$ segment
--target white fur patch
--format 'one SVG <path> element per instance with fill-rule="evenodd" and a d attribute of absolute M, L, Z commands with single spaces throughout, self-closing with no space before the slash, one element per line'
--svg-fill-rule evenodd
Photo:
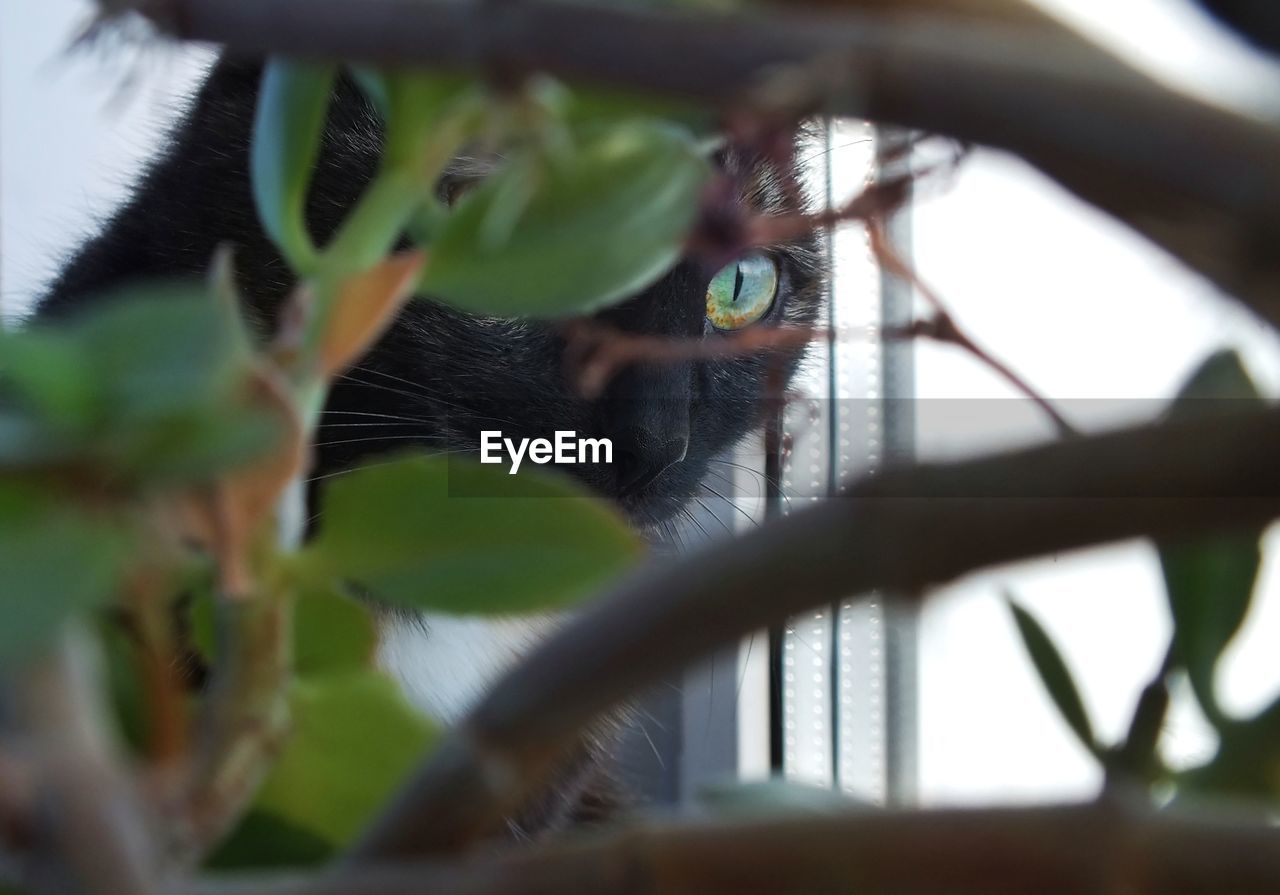
<path fill-rule="evenodd" d="M 383 621 L 377 659 L 378 665 L 399 682 L 410 702 L 425 713 L 444 723 L 453 723 L 475 704 L 495 678 L 508 668 L 550 629 L 552 622 L 546 618 L 496 619 L 424 614 L 416 618 L 388 618 Z"/>

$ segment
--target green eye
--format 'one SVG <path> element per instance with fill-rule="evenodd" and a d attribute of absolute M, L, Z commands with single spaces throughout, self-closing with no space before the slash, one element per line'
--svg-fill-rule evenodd
<path fill-rule="evenodd" d="M 766 314 L 772 305 L 778 288 L 778 273 L 774 261 L 766 255 L 757 253 L 745 257 L 721 269 L 710 281 L 706 294 L 706 317 L 717 330 L 738 330 L 757 322 Z"/>

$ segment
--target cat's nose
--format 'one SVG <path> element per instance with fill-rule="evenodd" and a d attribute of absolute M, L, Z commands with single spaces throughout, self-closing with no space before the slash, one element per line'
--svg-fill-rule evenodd
<path fill-rule="evenodd" d="M 614 438 L 615 462 L 617 486 L 621 495 L 635 494 L 653 482 L 667 470 L 684 459 L 688 450 L 688 435 L 657 432 L 646 428 L 628 427 Z"/>

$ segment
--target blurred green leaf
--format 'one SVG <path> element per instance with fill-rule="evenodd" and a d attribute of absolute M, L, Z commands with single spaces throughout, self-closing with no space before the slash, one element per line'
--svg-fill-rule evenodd
<path fill-rule="evenodd" d="M 1280 799 L 1280 698 L 1252 718 L 1247 720 L 1222 719 L 1218 725 L 1219 747 L 1213 759 L 1205 765 L 1179 774 L 1178 783 L 1181 792 L 1193 794 L 1205 793 L 1257 799 Z"/>
<path fill-rule="evenodd" d="M 412 456 L 345 474 L 332 482 L 322 496 L 321 532 L 302 557 L 307 572 L 321 580 L 349 580 L 369 589 L 376 598 L 399 605 L 454 613 L 507 614 L 560 607 L 586 596 L 629 566 L 639 552 L 639 544 L 622 519 L 607 506 L 566 481 L 524 473 L 510 477 L 504 468 L 436 457 Z"/>
<path fill-rule="evenodd" d="M 1008 603 L 1024 645 L 1042 682 L 1062 717 L 1086 749 L 1101 760 L 1104 753 L 1095 737 L 1092 725 L 1073 677 L 1061 654 L 1046 631 L 1030 613 L 1009 598 Z"/>
<path fill-rule="evenodd" d="M 1223 651 L 1240 628 L 1249 609 L 1261 559 L 1260 545 L 1256 536 L 1214 535 L 1190 541 L 1164 542 L 1159 545 L 1159 554 L 1174 625 L 1174 647 L 1176 661 L 1186 668 L 1192 688 L 1207 717 L 1218 727 L 1223 722 L 1223 713 L 1217 702 L 1214 686 L 1216 664 Z"/>
<path fill-rule="evenodd" d="M 328 584 L 311 587 L 309 582 L 295 597 L 293 609 L 293 664 L 296 675 L 308 676 L 371 668 L 377 644 L 377 629 L 368 608 Z M 192 600 L 190 622 L 192 644 L 210 665 L 217 661 L 217 641 L 214 596 L 209 592 L 201 592 Z"/>
<path fill-rule="evenodd" d="M 1179 391 L 1166 416 L 1172 418 L 1183 418 L 1194 417 L 1214 408 L 1215 404 L 1225 405 L 1255 403 L 1261 400 L 1261 396 L 1236 352 L 1229 350 L 1220 350 L 1213 353 L 1200 364 Z"/>
<path fill-rule="evenodd" d="M 714 107 L 643 91 L 608 87 L 587 83 L 566 84 L 548 75 L 536 75 L 527 80 L 524 86 L 525 96 L 561 125 L 567 125 L 580 135 L 598 133 L 603 129 L 621 124 L 647 121 L 654 125 L 664 123 L 679 125 L 699 137 L 710 136 L 716 129 L 718 114 Z"/>
<path fill-rule="evenodd" d="M 1157 544 L 1174 626 L 1174 657 L 1186 669 L 1195 695 L 1210 721 L 1220 728 L 1226 722 L 1214 691 L 1215 668 L 1223 651 L 1240 628 L 1249 609 L 1261 559 L 1258 531 L 1247 534 L 1218 534 L 1187 541 L 1165 541 Z M 1261 396 L 1235 352 L 1219 350 L 1202 363 L 1181 390 L 1168 412 L 1170 418 L 1187 418 L 1221 410 L 1225 402 L 1258 402 Z"/>
<path fill-rule="evenodd" d="M 424 293 L 470 311 L 498 315 L 560 316 L 585 312 L 625 298 L 655 281 L 679 259 L 684 239 L 695 221 L 702 186 L 711 171 L 687 133 L 673 126 L 629 121 L 588 139 L 570 153 L 543 158 L 536 177 L 525 163 L 512 163 L 463 196 L 438 231 L 422 283 Z M 523 205 L 512 214 L 511 204 L 517 200 Z"/>
<path fill-rule="evenodd" d="M 148 731 L 146 702 L 138 666 L 139 643 L 119 618 L 100 619 L 97 627 L 106 677 L 106 689 L 121 738 L 139 755 L 145 744 Z"/>
<path fill-rule="evenodd" d="M 174 284 L 134 289 L 96 301 L 88 311 L 54 326 L 40 325 L 0 336 L 0 421 L 0 464 L 12 466 L 48 465 L 72 459 L 118 476 L 160 483 L 166 479 L 199 477 L 246 462 L 271 446 L 278 434 L 278 421 L 249 406 L 246 385 L 251 363 L 244 327 L 202 286 Z"/>
<path fill-rule="evenodd" d="M 569 123 L 580 130 L 613 124 L 622 121 L 646 119 L 676 123 L 686 128 L 693 134 L 708 135 L 714 132 L 717 115 L 713 108 L 658 95 L 582 84 L 573 86 L 566 104 L 566 112 Z"/>
<path fill-rule="evenodd" d="M 322 863 L 336 852 L 335 844 L 299 826 L 267 812 L 255 810 L 248 813 L 231 834 L 206 862 L 206 868 L 219 871 L 242 870 L 257 868 L 313 867 Z"/>
<path fill-rule="evenodd" d="M 84 424 L 94 412 L 96 385 L 76 342 L 63 334 L 38 328 L 18 331 L 0 330 L 0 398 L 27 404 L 42 414 L 71 426 Z"/>
<path fill-rule="evenodd" d="M 119 578 L 130 556 L 130 537 L 118 520 L 93 515 L 91 511 L 70 506 L 36 490 L 14 484 L 0 483 L 0 568 L 3 572 L 3 622 L 0 626 L 0 665 L 27 659 L 41 649 L 70 615 L 113 599 Z"/>
<path fill-rule="evenodd" d="M 325 587 L 305 589 L 298 597 L 294 611 L 294 662 L 296 674 L 306 676 L 371 667 L 377 643 L 377 632 L 369 610 L 357 601 L 333 589 Z"/>
<path fill-rule="evenodd" d="M 296 679 L 290 694 L 292 732 L 256 800 L 255 809 L 338 846 L 350 841 L 394 792 L 435 743 L 438 731 L 404 699 L 395 683 L 375 671 L 361 671 Z"/>
<path fill-rule="evenodd" d="M 280 248 L 295 270 L 308 270 L 314 262 L 316 251 L 307 228 L 305 214 L 307 193 L 320 145 L 337 70 L 334 65 L 278 58 L 270 59 L 265 67 L 258 100 L 250 157 L 253 196 L 265 230 Z"/>

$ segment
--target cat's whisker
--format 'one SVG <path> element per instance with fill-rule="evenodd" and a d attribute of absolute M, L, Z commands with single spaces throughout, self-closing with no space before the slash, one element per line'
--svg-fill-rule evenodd
<path fill-rule="evenodd" d="M 728 461 L 712 459 L 707 462 L 711 464 L 717 464 L 745 472 L 767 485 L 777 488 L 780 497 L 790 506 L 793 499 L 781 482 L 760 471 L 741 464 Z"/>
<path fill-rule="evenodd" d="M 713 540 L 705 528 L 691 511 L 686 507 L 681 507 L 679 511 L 681 515 L 689 521 L 699 532 L 704 540 L 707 541 Z"/>
<path fill-rule="evenodd" d="M 699 486 L 731 507 L 746 520 L 750 527 L 758 527 L 759 523 L 746 510 L 739 506 L 735 500 L 729 498 L 724 494 L 712 487 L 703 480 Z"/>
<path fill-rule="evenodd" d="M 635 704 L 628 707 L 628 711 L 640 716 L 642 716 L 661 732 L 668 733 L 668 727 L 664 724 L 650 711 L 639 704 Z"/>
<path fill-rule="evenodd" d="M 681 533 L 678 525 L 668 520 L 666 524 L 669 526 L 669 530 L 674 543 L 680 553 L 688 553 L 688 548 L 684 538 Z"/>
<path fill-rule="evenodd" d="M 380 441 L 392 442 L 407 441 L 411 440 L 420 442 L 425 445 L 429 445 L 431 436 L 420 434 L 406 434 L 404 435 L 384 435 L 345 439 L 339 439 L 320 442 L 316 442 L 313 446 L 317 448 L 359 443 L 382 442 Z"/>
<path fill-rule="evenodd" d="M 790 505 L 794 499 L 794 495 L 783 483 L 779 477 L 772 476 L 759 470 L 754 470 L 747 466 L 726 461 L 712 461 L 723 463 L 754 475 L 767 486 L 775 488 L 784 502 Z"/>
<path fill-rule="evenodd" d="M 714 476 L 717 480 L 721 481 L 726 488 L 735 489 L 739 486 L 731 477 L 722 472 L 708 468 L 707 475 Z M 750 496 L 754 499 L 761 499 L 763 495 L 761 488 L 762 483 L 758 480 L 753 480 L 757 488 L 756 492 Z"/>
<path fill-rule="evenodd" d="M 432 397 L 432 393 L 420 382 L 416 382 L 406 378 L 393 375 L 369 366 L 357 365 L 350 368 L 344 376 L 357 371 L 375 375 L 403 384 L 420 391 L 427 397 Z"/>
<path fill-rule="evenodd" d="M 380 462 L 361 462 L 357 465 L 310 477 L 303 480 L 304 485 L 319 481 L 333 478 L 354 472 L 392 464 L 401 461 L 404 457 L 398 457 Z M 461 454 L 469 454 L 474 452 L 467 449 L 458 449 L 454 450 L 424 450 L 424 456 L 439 457 Z"/>
<path fill-rule="evenodd" d="M 491 422 L 503 426 L 518 426 L 519 424 L 512 420 L 477 414 L 465 406 L 451 402 L 425 392 L 420 393 L 410 392 L 392 387 L 382 383 L 361 379 L 348 374 L 341 375 L 337 378 L 372 389 L 408 398 L 420 403 L 462 412 L 468 420 Z"/>
<path fill-rule="evenodd" d="M 798 167 L 803 168 L 818 159 L 833 152 L 850 148 L 854 146 L 873 143 L 874 141 L 870 139 L 862 139 L 847 142 L 842 144 L 827 147 L 811 154 L 802 159 L 797 162 Z"/>
<path fill-rule="evenodd" d="M 747 669 L 749 668 L 751 657 L 758 631 L 753 631 L 749 637 L 744 658 L 741 663 L 741 670 L 739 673 L 735 691 L 735 706 L 741 702 L 741 696 L 747 675 Z"/>
<path fill-rule="evenodd" d="M 319 429 L 323 430 L 339 428 L 381 428 L 415 426 L 422 427 L 433 426 L 430 421 L 392 422 L 381 421 L 383 422 L 362 422 L 334 423 L 328 422 L 320 424 Z"/>
<path fill-rule="evenodd" d="M 469 410 L 463 405 L 448 401 L 428 389 L 420 383 L 416 383 L 386 374 L 380 374 L 395 381 L 404 383 L 416 390 L 411 392 L 396 388 L 381 382 L 373 381 L 352 375 L 356 371 L 375 373 L 381 372 L 361 367 L 354 367 L 335 378 L 348 382 L 388 393 L 410 398 L 435 406 L 464 411 Z"/>
<path fill-rule="evenodd" d="M 354 416 L 419 423 L 429 424 L 434 421 L 424 417 L 414 417 L 377 412 L 338 410 L 322 410 L 321 416 L 331 415 Z"/>
<path fill-rule="evenodd" d="M 347 374 L 338 375 L 336 379 L 362 385 L 366 387 L 418 401 L 425 402 L 431 399 L 427 393 L 421 392 L 410 392 L 403 389 L 395 388 L 385 384 L 358 378 Z"/>
<path fill-rule="evenodd" d="M 666 771 L 666 765 L 661 753 L 656 744 L 650 735 L 646 725 L 642 719 L 637 719 L 635 725 L 648 744 L 660 769 Z"/>
<path fill-rule="evenodd" d="M 658 543 L 675 549 L 676 539 L 671 537 L 671 523 L 665 519 L 653 526 L 654 533 L 658 535 Z"/>
<path fill-rule="evenodd" d="M 723 528 L 726 533 L 732 538 L 734 534 L 732 529 L 709 505 L 696 495 L 693 495 L 692 500 Z"/>

